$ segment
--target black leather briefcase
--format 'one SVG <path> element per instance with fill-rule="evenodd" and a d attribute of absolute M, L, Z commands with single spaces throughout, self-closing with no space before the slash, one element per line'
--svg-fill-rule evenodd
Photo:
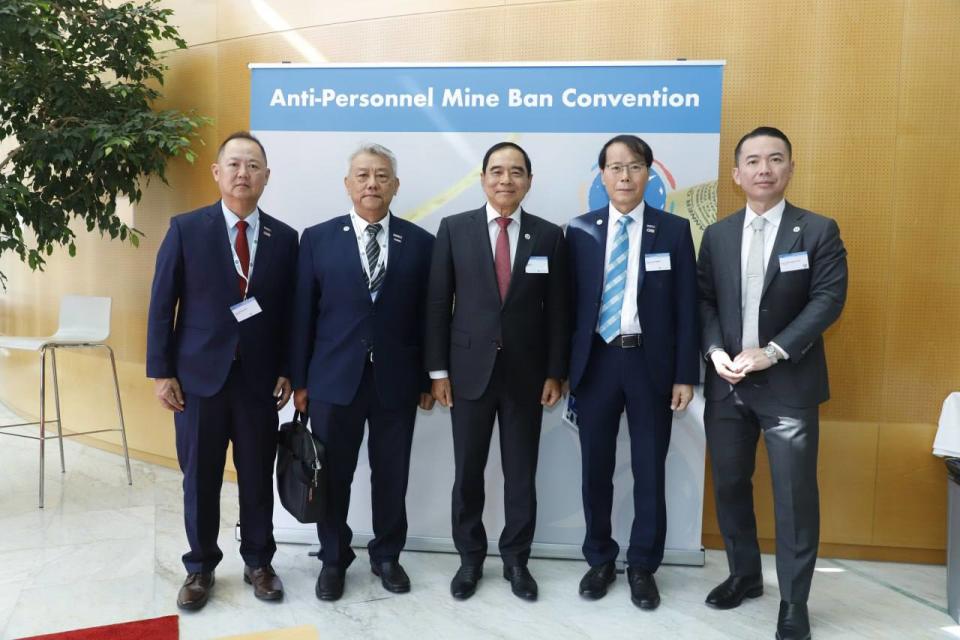
<path fill-rule="evenodd" d="M 278 492 L 282 506 L 301 523 L 316 523 L 322 521 L 326 506 L 326 486 L 325 449 L 323 444 L 307 427 L 307 417 L 299 412 L 295 412 L 293 421 L 280 425 L 277 454 L 276 469 Z"/>

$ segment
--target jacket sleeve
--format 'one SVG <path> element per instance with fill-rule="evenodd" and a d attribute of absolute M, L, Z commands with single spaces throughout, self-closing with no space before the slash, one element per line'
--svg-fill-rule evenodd
<path fill-rule="evenodd" d="M 710 225 L 704 232 L 701 243 L 697 266 L 698 301 L 701 336 L 701 350 L 705 358 L 712 351 L 719 350 L 725 350 L 718 311 L 714 264 L 712 258 L 712 250 L 711 246 L 714 226 Z"/>
<path fill-rule="evenodd" d="M 424 367 L 428 371 L 449 370 L 450 327 L 456 284 L 448 219 L 441 221 L 433 247 L 427 291 Z"/>
<path fill-rule="evenodd" d="M 571 285 L 567 241 L 562 231 L 558 228 L 553 249 L 545 307 L 547 314 L 548 341 L 547 346 L 547 377 L 561 379 L 567 378 L 569 366 L 571 313 L 570 300 Z"/>
<path fill-rule="evenodd" d="M 684 220 L 681 237 L 677 247 L 675 280 L 676 284 L 675 297 L 676 338 L 675 357 L 675 383 L 697 385 L 700 381 L 699 345 L 700 341 L 697 302 L 697 274 L 696 261 L 689 221 Z"/>
<path fill-rule="evenodd" d="M 171 378 L 177 376 L 176 357 L 176 347 L 174 333 L 176 309 L 182 292 L 184 267 L 180 226 L 174 217 L 158 251 L 148 314 L 146 370 L 147 378 Z"/>
<path fill-rule="evenodd" d="M 309 228 L 302 235 L 298 253 L 295 285 L 293 291 L 289 356 L 291 384 L 295 390 L 306 388 L 309 367 L 315 340 L 315 315 L 321 292 L 314 275 L 313 250 Z"/>

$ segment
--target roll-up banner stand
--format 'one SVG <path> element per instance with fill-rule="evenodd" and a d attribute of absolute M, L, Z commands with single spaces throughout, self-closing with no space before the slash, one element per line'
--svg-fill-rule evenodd
<path fill-rule="evenodd" d="M 697 248 L 704 228 L 716 219 L 723 61 L 666 62 L 321 65 L 252 64 L 250 129 L 264 142 L 272 175 L 260 207 L 299 230 L 347 212 L 352 205 L 343 186 L 350 154 L 362 143 L 380 143 L 396 153 L 401 186 L 390 211 L 435 233 L 442 217 L 478 207 L 486 201 L 480 184 L 481 158 L 490 145 L 506 140 L 520 144 L 532 158 L 533 182 L 523 205 L 527 211 L 562 225 L 573 217 L 608 203 L 596 160 L 601 146 L 613 135 L 632 132 L 651 144 L 655 158 L 644 200 L 651 205 L 688 218 Z M 581 558 L 584 527 L 581 498 L 581 463 L 577 432 L 562 417 L 562 403 L 544 413 L 537 480 L 538 516 L 533 556 Z M 409 527 L 407 550 L 453 551 L 450 510 L 454 468 L 449 411 L 438 406 L 418 413 L 413 444 L 407 502 Z M 705 447 L 702 392 L 699 388 L 688 410 L 675 415 L 666 467 L 667 528 L 665 563 L 703 565 L 701 540 Z M 633 515 L 629 438 L 624 417 L 618 441 L 613 520 L 614 535 L 625 552 Z M 353 484 L 349 521 L 358 547 L 372 538 L 369 464 L 364 440 Z M 503 525 L 502 475 L 496 430 L 487 467 L 484 523 L 497 537 Z M 315 526 L 299 524 L 275 501 L 274 525 L 277 542 L 318 544 Z M 281 422 L 291 419 L 292 406 L 281 413 Z"/>

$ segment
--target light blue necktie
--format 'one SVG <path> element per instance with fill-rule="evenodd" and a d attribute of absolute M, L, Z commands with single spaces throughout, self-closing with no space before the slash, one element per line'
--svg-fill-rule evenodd
<path fill-rule="evenodd" d="M 609 343 L 620 334 L 621 322 L 621 315 L 626 284 L 629 249 L 629 239 L 627 227 L 634 220 L 630 217 L 625 215 L 618 220 L 619 226 L 613 240 L 613 245 L 604 280 L 604 289 L 601 300 L 598 325 L 598 332 L 605 342 Z"/>

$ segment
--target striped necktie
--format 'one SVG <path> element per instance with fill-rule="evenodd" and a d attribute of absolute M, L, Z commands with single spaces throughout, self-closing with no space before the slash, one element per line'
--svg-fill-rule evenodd
<path fill-rule="evenodd" d="M 382 228 L 382 224 L 377 223 L 367 225 L 365 230 L 368 236 L 367 242 L 365 250 L 367 259 L 367 263 L 370 275 L 365 274 L 371 294 L 375 294 L 381 286 L 385 278 L 385 268 L 380 268 L 380 245 L 377 239 L 377 236 Z"/>
<path fill-rule="evenodd" d="M 630 216 L 622 215 L 618 221 L 619 226 L 613 239 L 613 245 L 605 275 L 598 327 L 598 332 L 604 341 L 609 343 L 620 334 L 621 322 L 621 315 L 626 284 L 628 259 L 629 255 L 629 239 L 627 226 L 634 221 Z"/>

